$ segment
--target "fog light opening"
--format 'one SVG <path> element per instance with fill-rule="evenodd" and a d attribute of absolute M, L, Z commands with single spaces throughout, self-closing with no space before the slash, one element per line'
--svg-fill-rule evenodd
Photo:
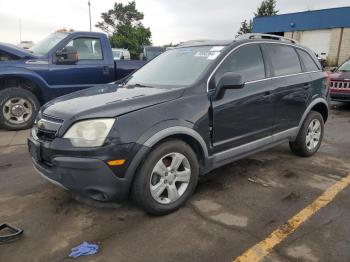
<path fill-rule="evenodd" d="M 99 190 L 94 189 L 90 189 L 86 191 L 88 192 L 87 193 L 90 198 L 97 201 L 104 202 L 108 201 L 110 197 L 106 193 Z"/>

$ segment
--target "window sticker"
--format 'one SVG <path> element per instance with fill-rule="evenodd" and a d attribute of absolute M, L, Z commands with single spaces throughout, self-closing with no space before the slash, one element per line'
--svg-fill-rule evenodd
<path fill-rule="evenodd" d="M 213 52 L 213 54 L 208 57 L 208 60 L 215 60 L 220 54 L 220 52 Z"/>
<path fill-rule="evenodd" d="M 223 47 L 225 46 L 215 46 L 209 51 L 214 51 L 212 52 L 216 51 L 220 51 L 225 48 Z"/>
<path fill-rule="evenodd" d="M 193 56 L 197 57 L 201 57 L 206 58 L 209 60 L 213 60 L 217 58 L 220 54 L 220 52 L 204 51 L 199 51 Z"/>
<path fill-rule="evenodd" d="M 184 48 L 180 49 L 180 52 L 183 53 L 188 53 L 192 52 L 192 49 L 188 48 Z"/>

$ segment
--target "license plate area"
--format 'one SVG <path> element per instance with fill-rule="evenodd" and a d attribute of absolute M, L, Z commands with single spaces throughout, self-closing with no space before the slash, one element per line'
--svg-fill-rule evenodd
<path fill-rule="evenodd" d="M 30 138 L 28 141 L 28 149 L 31 156 L 31 157 L 37 161 L 41 161 L 40 143 L 32 140 Z"/>

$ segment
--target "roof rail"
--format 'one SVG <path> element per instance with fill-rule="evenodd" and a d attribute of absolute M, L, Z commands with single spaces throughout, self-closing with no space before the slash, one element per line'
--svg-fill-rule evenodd
<path fill-rule="evenodd" d="M 277 35 L 268 34 L 254 33 L 248 33 L 246 34 L 240 35 L 235 38 L 235 40 L 253 39 L 268 39 L 277 40 L 285 42 L 290 42 L 295 44 L 298 43 L 296 40 L 284 37 Z"/>
<path fill-rule="evenodd" d="M 178 47 L 185 45 L 200 43 L 208 41 L 209 41 L 211 40 L 203 39 L 200 39 L 196 40 L 191 40 L 179 43 L 177 46 L 180 46 Z"/>

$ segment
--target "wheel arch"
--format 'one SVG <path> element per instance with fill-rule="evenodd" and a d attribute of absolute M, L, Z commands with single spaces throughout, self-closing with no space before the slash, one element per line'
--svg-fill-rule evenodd
<path fill-rule="evenodd" d="M 322 115 L 324 122 L 325 124 L 328 118 L 328 113 L 329 115 L 328 110 L 329 110 L 327 106 L 323 103 L 318 103 L 312 107 L 311 110 L 311 111 L 315 111 L 318 112 Z"/>
<path fill-rule="evenodd" d="M 200 134 L 193 129 L 188 127 L 180 126 L 172 126 L 174 127 L 169 127 L 159 131 L 146 140 L 143 145 L 150 148 L 153 148 L 159 144 L 164 142 L 170 139 L 178 139 L 183 141 L 189 145 L 193 149 L 197 156 L 201 167 L 204 167 L 208 158 L 208 151 L 207 146 L 204 140 Z"/>
<path fill-rule="evenodd" d="M 302 125 L 310 111 L 315 111 L 319 112 L 322 116 L 325 122 L 327 121 L 329 113 L 329 107 L 327 102 L 326 99 L 319 97 L 312 101 L 306 109 L 299 123 L 299 130 Z"/>
<path fill-rule="evenodd" d="M 47 86 L 43 80 L 38 76 L 25 72 L 22 74 L 5 73 L 0 76 L 0 90 L 2 90 L 6 88 L 20 87 L 25 89 L 31 92 L 35 95 L 36 95 L 42 105 L 44 103 L 47 101 L 47 97 L 45 95 L 44 88 Z"/>

